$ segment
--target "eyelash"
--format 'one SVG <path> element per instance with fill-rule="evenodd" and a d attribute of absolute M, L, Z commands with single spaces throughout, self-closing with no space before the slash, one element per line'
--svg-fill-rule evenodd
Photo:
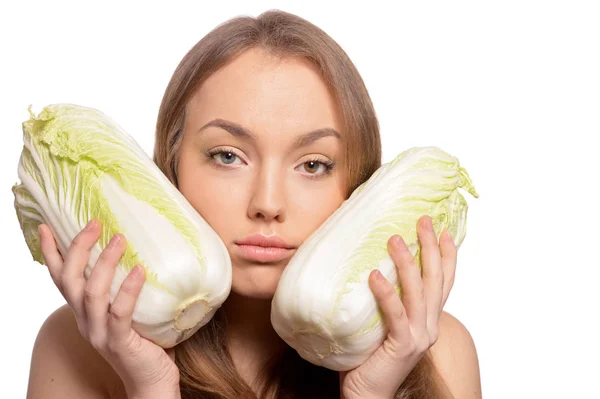
<path fill-rule="evenodd" d="M 311 179 L 319 179 L 329 175 L 336 165 L 336 161 L 331 161 L 325 160 L 315 157 L 314 157 L 302 163 L 304 164 L 312 162 L 318 163 L 322 165 L 325 169 L 324 173 L 318 174 L 307 174 L 307 177 Z M 223 169 L 229 169 L 228 167 L 218 163 L 213 156 L 224 153 L 229 153 L 241 159 L 237 153 L 231 149 L 225 148 L 217 148 L 215 149 L 206 151 L 205 154 L 207 157 L 212 159 L 212 163 L 214 167 Z"/>

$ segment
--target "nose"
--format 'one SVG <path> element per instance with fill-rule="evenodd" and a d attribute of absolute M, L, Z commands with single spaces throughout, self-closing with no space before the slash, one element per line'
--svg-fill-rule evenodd
<path fill-rule="evenodd" d="M 262 219 L 266 221 L 275 220 L 281 222 L 285 221 L 285 188 L 280 174 L 274 171 L 263 170 L 257 175 L 248 209 L 248 216 L 252 219 Z"/>

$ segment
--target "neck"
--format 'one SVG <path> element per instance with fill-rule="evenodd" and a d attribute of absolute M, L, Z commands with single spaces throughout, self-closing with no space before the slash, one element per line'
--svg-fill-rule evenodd
<path fill-rule="evenodd" d="M 271 299 L 264 299 L 243 297 L 232 292 L 222 307 L 227 319 L 227 339 L 233 361 L 238 371 L 246 381 L 252 386 L 257 375 L 270 359 L 285 349 L 286 344 L 277 334 L 271 324 L 270 319 Z"/>

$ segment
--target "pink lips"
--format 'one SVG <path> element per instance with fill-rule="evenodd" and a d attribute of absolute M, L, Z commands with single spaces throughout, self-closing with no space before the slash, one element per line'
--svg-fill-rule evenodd
<path fill-rule="evenodd" d="M 284 259 L 288 257 L 292 250 L 290 249 L 271 247 L 266 247 L 247 245 L 241 245 L 239 246 L 242 256 L 252 261 L 265 262 L 270 262 L 279 261 Z"/>
<path fill-rule="evenodd" d="M 238 248 L 241 256 L 251 261 L 262 262 L 274 262 L 283 260 L 290 257 L 293 252 L 294 247 L 281 238 L 276 236 L 268 237 L 259 234 L 255 234 L 236 242 Z"/>

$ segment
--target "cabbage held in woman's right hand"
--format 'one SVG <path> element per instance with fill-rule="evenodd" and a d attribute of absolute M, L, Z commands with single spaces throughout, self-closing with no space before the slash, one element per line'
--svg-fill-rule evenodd
<path fill-rule="evenodd" d="M 30 252 L 36 261 L 44 264 L 37 225 L 44 223 L 50 227 L 63 257 L 76 234 L 93 218 L 101 221 L 103 229 L 99 240 L 92 249 L 84 275 L 88 277 L 100 254 L 114 234 L 121 233 L 127 238 L 127 247 L 116 271 L 110 290 L 111 304 L 124 278 L 137 263 L 146 268 L 146 279 L 133 315 L 133 328 L 142 336 L 165 348 L 169 348 L 186 339 L 208 322 L 229 295 L 232 279 L 232 266 L 226 246 L 215 232 L 145 153 L 132 137 L 108 117 L 95 109 L 66 104 L 46 106 L 37 117 L 31 113 L 31 118 L 23 124 L 24 145 L 18 168 L 21 183 L 13 186 L 17 216 Z"/>

